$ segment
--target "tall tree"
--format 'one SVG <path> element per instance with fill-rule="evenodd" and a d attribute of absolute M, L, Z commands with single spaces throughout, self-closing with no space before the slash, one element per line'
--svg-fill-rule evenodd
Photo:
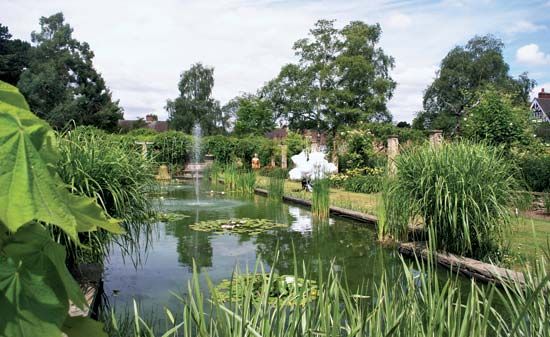
<path fill-rule="evenodd" d="M 18 39 L 13 39 L 7 27 L 0 24 L 0 80 L 16 86 L 21 74 L 25 68 L 29 66 L 31 47 L 29 43 Z"/>
<path fill-rule="evenodd" d="M 462 122 L 468 107 L 472 105 L 477 96 L 476 92 L 489 85 L 512 95 L 520 102 L 528 100 L 528 93 L 535 83 L 524 74 L 517 80 L 509 76 L 509 67 L 503 56 L 504 45 L 502 41 L 490 35 L 473 37 L 465 46 L 458 46 L 452 49 L 441 62 L 441 66 L 434 81 L 425 91 L 423 102 L 424 110 L 417 115 L 417 121 L 413 123 L 416 127 L 420 127 L 444 130 L 448 134 L 456 134 L 460 133 Z"/>
<path fill-rule="evenodd" d="M 172 128 L 183 131 L 190 134 L 194 126 L 197 123 L 201 126 L 203 133 L 208 135 L 223 132 L 227 123 L 227 119 L 223 114 L 218 101 L 212 98 L 211 94 L 214 84 L 214 69 L 211 67 L 206 67 L 199 63 L 195 63 L 189 70 L 185 71 L 181 74 L 178 86 L 180 94 L 176 99 L 167 101 L 166 109 L 169 114 L 169 122 Z"/>
<path fill-rule="evenodd" d="M 269 102 L 261 99 L 252 95 L 244 95 L 235 99 L 238 103 L 238 107 L 236 111 L 236 121 L 234 131 L 237 135 L 251 134 L 258 135 L 263 135 L 275 128 L 275 119 Z"/>
<path fill-rule="evenodd" d="M 292 47 L 299 58 L 298 64 L 289 64 L 284 66 L 277 77 L 266 85 L 260 92 L 261 96 L 269 99 L 277 114 L 288 121 L 290 127 L 296 129 L 312 128 L 335 131 L 340 125 L 356 123 L 360 121 L 391 120 L 391 116 L 386 107 L 386 103 L 392 94 L 396 84 L 389 75 L 395 60 L 385 54 L 381 48 L 377 47 L 381 33 L 380 25 L 369 25 L 359 21 L 351 22 L 341 30 L 335 29 L 333 20 L 319 20 L 310 31 L 310 37 L 299 40 Z"/>
<path fill-rule="evenodd" d="M 118 101 L 113 101 L 109 90 L 106 86 L 104 79 L 95 69 L 93 65 L 94 54 L 86 42 L 80 42 L 72 37 L 73 29 L 65 21 L 62 13 L 58 13 L 48 17 L 40 17 L 41 31 L 31 33 L 32 42 L 36 45 L 28 68 L 21 75 L 18 86 L 27 99 L 32 111 L 49 122 L 54 128 L 63 128 L 72 120 L 78 125 L 92 125 L 103 129 L 112 131 L 117 128 L 117 121 L 122 118 L 122 110 L 118 105 Z"/>

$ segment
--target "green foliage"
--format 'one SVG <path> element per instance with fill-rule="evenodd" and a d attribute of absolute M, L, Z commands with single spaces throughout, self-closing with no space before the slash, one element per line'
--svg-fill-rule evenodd
<path fill-rule="evenodd" d="M 501 145 L 508 149 L 512 147 L 527 147 L 534 142 L 533 133 L 529 120 L 531 113 L 528 109 L 514 106 L 510 98 L 493 89 L 488 89 L 481 93 L 478 101 L 467 113 L 463 123 L 463 136 L 468 139 L 475 141 L 483 141 L 493 145 L 499 146 Z"/>
<path fill-rule="evenodd" d="M 532 191 L 541 192 L 550 190 L 550 155 L 542 153 L 543 154 L 528 154 L 517 159 L 518 166 L 519 166 L 524 180 L 528 188 Z"/>
<path fill-rule="evenodd" d="M 441 62 L 440 69 L 434 81 L 425 92 L 423 101 L 424 111 L 420 112 L 413 123 L 415 128 L 426 129 L 441 129 L 447 134 L 459 134 L 462 122 L 468 107 L 475 102 L 477 91 L 488 85 L 492 85 L 501 91 L 512 95 L 514 102 L 526 105 L 529 100 L 529 94 L 534 86 L 534 82 L 528 78 L 526 74 L 522 74 L 518 79 L 513 79 L 509 74 L 509 65 L 504 61 L 503 51 L 504 45 L 501 40 L 489 35 L 473 37 L 465 46 L 458 46 L 452 49 Z"/>
<path fill-rule="evenodd" d="M 330 183 L 329 179 L 326 178 L 322 179 L 317 179 L 312 182 L 313 188 L 312 196 L 311 207 L 312 214 L 316 217 L 323 219 L 328 218 L 330 211 Z"/>
<path fill-rule="evenodd" d="M 289 161 L 292 156 L 293 156 L 300 153 L 301 152 L 306 148 L 306 141 L 304 137 L 300 134 L 295 132 L 289 131 L 286 138 L 285 137 L 284 143 L 287 147 L 287 156 Z"/>
<path fill-rule="evenodd" d="M 71 194 L 56 173 L 57 155 L 55 134 L 47 125 L 28 110 L 28 106 L 16 88 L 0 81 L 0 156 L 5 160 L 0 168 L 0 190 L 7 192 L 2 195 L 0 213 L 0 317 L 0 336 L 60 336 L 63 325 L 71 321 L 68 317 L 69 300 L 82 309 L 86 304 L 79 287 L 69 273 L 65 265 L 65 249 L 53 241 L 42 223 L 54 225 L 78 243 L 77 233 L 101 228 L 119 233 L 123 230 L 116 221 L 109 219 L 94 199 Z M 87 328 L 86 335 L 100 335 L 101 325 L 83 324 L 79 330 Z"/>
<path fill-rule="evenodd" d="M 235 191 L 246 194 L 253 194 L 256 183 L 256 173 L 250 170 L 244 169 L 246 170 L 240 170 L 236 177 L 235 186 Z"/>
<path fill-rule="evenodd" d="M 162 164 L 182 165 L 189 161 L 190 156 L 193 143 L 192 137 L 181 132 L 175 131 L 169 131 L 167 132 L 158 133 L 149 138 L 154 143 L 148 149 L 150 148 L 154 157 L 154 159 L 157 163 Z"/>
<path fill-rule="evenodd" d="M 166 109 L 169 114 L 169 119 L 170 127 L 176 130 L 182 131 L 188 134 L 192 133 L 193 128 L 195 124 L 200 124 L 203 134 L 208 135 L 224 132 L 227 122 L 224 118 L 218 101 L 214 100 L 211 96 L 214 83 L 214 68 L 203 66 L 200 62 L 191 66 L 191 68 L 181 74 L 178 86 L 180 94 L 176 99 L 167 101 Z"/>
<path fill-rule="evenodd" d="M 538 139 L 539 139 L 544 143 L 550 143 L 550 122 L 541 122 L 543 123 L 538 123 L 535 128 L 535 134 Z"/>
<path fill-rule="evenodd" d="M 254 135 L 263 136 L 268 132 L 275 128 L 275 118 L 268 101 L 251 96 L 252 97 L 242 97 L 238 98 L 239 106 L 236 112 L 236 119 L 234 131 L 236 135 L 252 134 Z"/>
<path fill-rule="evenodd" d="M 380 25 L 369 25 L 359 21 L 353 21 L 339 30 L 335 28 L 333 20 L 318 20 L 310 31 L 310 36 L 296 41 L 293 48 L 299 59 L 298 64 L 288 64 L 283 67 L 278 76 L 261 89 L 261 95 L 267 99 L 278 117 L 282 117 L 289 122 L 289 127 L 294 130 L 313 129 L 334 131 L 343 125 L 355 124 L 360 121 L 388 121 L 392 119 L 385 105 L 392 94 L 396 84 L 388 74 L 395 64 L 393 58 L 386 55 L 382 49 L 377 47 L 382 33 Z"/>
<path fill-rule="evenodd" d="M 40 117 L 46 119 L 54 128 L 63 129 L 71 120 L 77 125 L 92 125 L 103 129 L 112 131 L 116 130 L 118 120 L 122 118 L 122 111 L 117 102 L 114 102 L 103 78 L 93 67 L 93 52 L 87 43 L 77 41 L 72 35 L 73 29 L 69 24 L 65 23 L 63 13 L 58 13 L 48 17 L 40 17 L 41 32 L 32 32 L 31 37 L 36 46 L 33 51 L 29 66 L 21 75 L 18 86 L 28 101 L 32 111 Z"/>
<path fill-rule="evenodd" d="M 445 251 L 484 260 L 491 259 L 498 262 L 504 251 L 504 238 L 512 220 L 509 208 L 512 204 L 517 185 L 514 172 L 511 165 L 498 150 L 486 145 L 461 142 L 445 144 L 438 148 L 428 145 L 407 151 L 396 158 L 397 172 L 396 177 L 389 183 L 386 190 L 387 198 L 386 208 L 389 228 L 398 239 L 407 239 L 409 221 L 423 220 L 427 230 L 432 230 L 435 234 L 435 248 Z"/>
<path fill-rule="evenodd" d="M 18 39 L 13 39 L 7 27 L 0 24 L 0 81 L 3 81 L 12 85 L 16 85 L 23 70 L 29 66 L 31 51 L 31 47 L 29 43 Z"/>
<path fill-rule="evenodd" d="M 205 137 L 203 141 L 203 145 L 205 153 L 212 154 L 217 162 L 223 164 L 229 163 L 234 160 L 234 156 L 236 149 L 236 139 L 219 135 L 215 136 Z"/>
<path fill-rule="evenodd" d="M 275 169 L 268 172 L 268 177 L 269 181 L 268 188 L 268 197 L 273 200 L 282 200 L 284 193 L 285 181 L 288 176 L 288 171 L 281 169 Z"/>
<path fill-rule="evenodd" d="M 342 188 L 347 191 L 362 193 L 368 193 L 366 194 L 381 192 L 384 178 L 384 170 L 380 168 L 374 168 L 366 167 L 364 168 L 360 168 L 349 170 L 344 173 L 334 175 L 329 178 L 332 186 L 338 188 Z"/>

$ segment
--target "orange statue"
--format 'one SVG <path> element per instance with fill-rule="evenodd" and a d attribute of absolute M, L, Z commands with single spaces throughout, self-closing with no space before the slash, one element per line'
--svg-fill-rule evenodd
<path fill-rule="evenodd" d="M 253 170 L 257 170 L 260 169 L 260 161 L 257 154 L 255 152 L 253 159 L 252 157 L 251 165 Z"/>

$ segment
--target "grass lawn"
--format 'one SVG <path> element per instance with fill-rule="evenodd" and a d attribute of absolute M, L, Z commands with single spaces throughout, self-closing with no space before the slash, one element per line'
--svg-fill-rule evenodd
<path fill-rule="evenodd" d="M 550 221 L 523 217 L 519 217 L 517 222 L 513 223 L 510 239 L 510 247 L 514 253 L 517 253 L 520 258 L 530 259 L 542 253 L 542 249 L 546 248 L 550 238 Z M 331 206 L 336 206 L 377 216 L 377 210 L 380 194 L 367 194 L 350 192 L 339 189 L 332 188 L 330 194 L 330 202 Z M 301 191 L 301 186 L 300 182 L 290 181 L 285 181 L 285 195 L 297 197 L 307 200 L 311 200 L 311 193 Z M 268 178 L 259 176 L 257 180 L 257 186 L 261 188 L 267 188 L 268 184 Z M 521 268 L 521 265 L 516 265 L 514 269 Z"/>

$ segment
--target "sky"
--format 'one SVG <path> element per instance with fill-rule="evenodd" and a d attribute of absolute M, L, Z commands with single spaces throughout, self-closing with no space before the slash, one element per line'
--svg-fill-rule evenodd
<path fill-rule="evenodd" d="M 222 0 L 212 1 L 164 0 L 134 1 L 102 0 L 87 1 L 73 0 L 0 0 L 0 23 L 7 25 L 15 38 L 30 40 L 30 32 L 39 29 L 38 18 L 62 11 L 66 20 L 74 29 L 73 37 L 88 42 L 95 54 L 94 64 L 101 73 L 123 108 L 125 119 L 134 119 L 154 112 L 161 120 L 168 117 L 164 107 L 167 100 L 178 96 L 177 84 L 181 73 L 197 61 L 214 68 L 215 83 L 213 96 L 223 104 L 232 98 L 246 92 L 254 92 L 266 82 L 275 77 L 283 64 L 297 61 L 291 46 L 296 40 L 306 37 L 315 22 L 320 19 L 336 19 L 336 27 L 342 27 L 351 21 L 360 20 L 370 24 L 380 23 L 383 31 L 380 45 L 387 53 L 395 58 L 396 64 L 391 74 L 398 85 L 388 106 L 396 121 L 411 121 L 422 106 L 423 92 L 435 76 L 442 58 L 455 46 L 464 44 L 475 35 L 493 34 L 505 43 L 504 55 L 514 77 L 525 71 L 539 83 L 534 93 L 544 86 L 550 92 L 550 0 L 329 0 L 321 1 L 299 0 Z"/>

